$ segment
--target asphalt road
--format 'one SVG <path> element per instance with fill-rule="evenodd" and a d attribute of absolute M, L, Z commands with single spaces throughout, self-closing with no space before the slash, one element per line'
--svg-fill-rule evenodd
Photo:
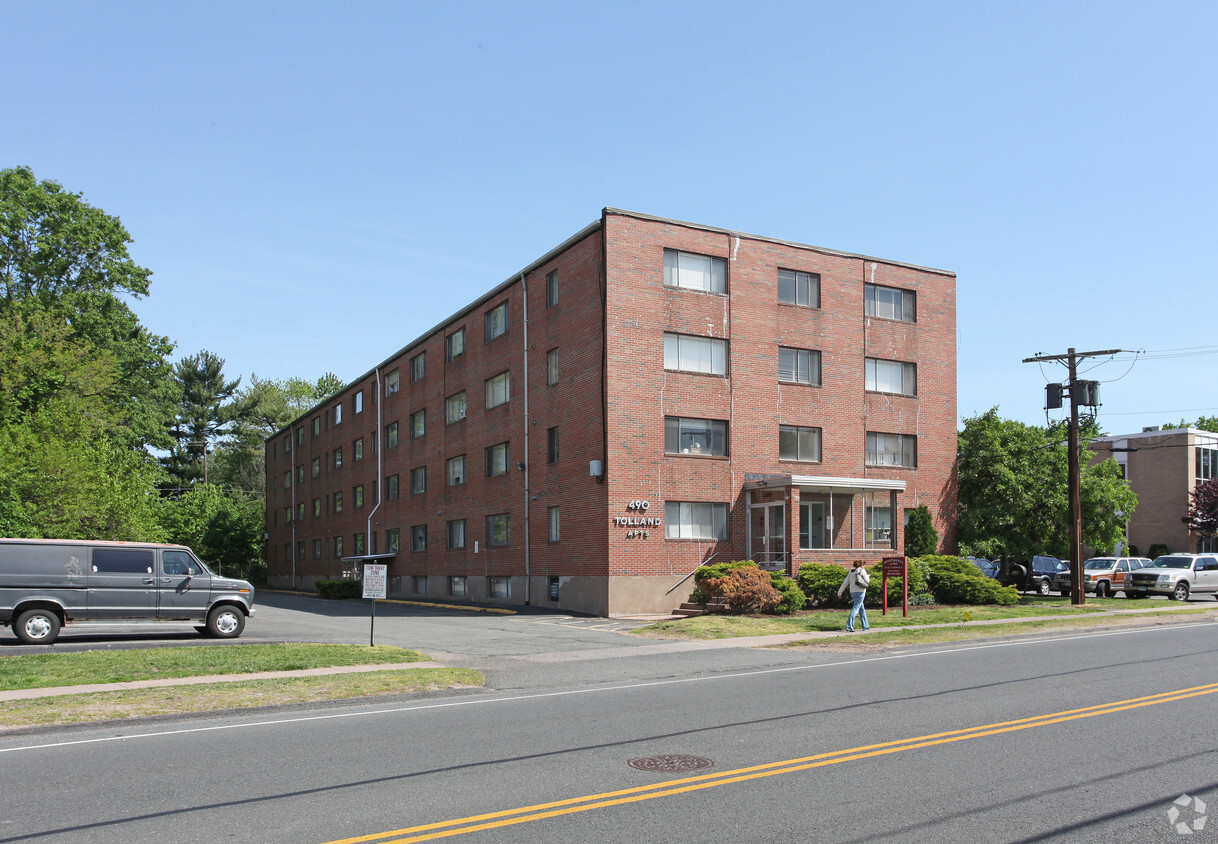
<path fill-rule="evenodd" d="M 99 726 L 0 738 L 0 764 L 6 772 L 0 842 L 182 842 L 226 840 L 279 842 L 416 841 L 442 835 L 467 842 L 582 841 L 997 841 L 1146 842 L 1183 840 L 1168 821 L 1173 802 L 1186 793 L 1208 804 L 1203 816 L 1191 802 L 1176 821 L 1210 823 L 1185 840 L 1216 840 L 1218 824 L 1218 755 L 1214 743 L 1218 626 L 1212 622 L 879 652 L 658 649 L 586 621 L 543 615 L 506 617 L 386 612 L 378 605 L 377 640 L 445 654 L 445 660 L 488 668 L 488 688 L 360 704 Z M 264 602 L 269 629 L 291 628 L 304 640 L 361 641 L 369 620 L 351 605 L 310 616 L 291 598 Z M 709 767 L 690 771 L 638 769 L 628 762 L 649 757 L 670 766 L 675 756 L 707 760 Z"/>

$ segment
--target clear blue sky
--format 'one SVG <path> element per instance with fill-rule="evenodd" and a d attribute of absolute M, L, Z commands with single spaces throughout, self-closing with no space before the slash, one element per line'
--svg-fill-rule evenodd
<path fill-rule="evenodd" d="M 206 348 L 226 358 L 229 375 L 355 378 L 613 207 L 955 271 L 958 276 L 959 415 L 965 417 L 997 405 L 1002 416 L 1043 425 L 1043 384 L 1065 378 L 1061 367 L 1020 363 L 1034 354 L 1119 348 L 1151 353 L 1107 362 L 1086 375 L 1104 382 L 1100 425 L 1112 434 L 1218 411 L 1215 298 L 1218 3 L 1188 2 L 571 2 L 47 2 L 0 0 L 0 77 L 3 93 L 0 167 L 27 165 L 123 220 L 134 238 L 133 256 L 154 272 L 151 294 L 134 305 L 147 327 L 176 341 L 180 355 Z"/>

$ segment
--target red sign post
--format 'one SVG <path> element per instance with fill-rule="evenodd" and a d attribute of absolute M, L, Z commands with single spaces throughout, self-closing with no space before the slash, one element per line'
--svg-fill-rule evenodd
<path fill-rule="evenodd" d="M 908 562 L 905 556 L 886 557 L 882 561 L 883 581 L 882 579 L 883 605 L 882 615 L 887 615 L 888 595 L 887 581 L 890 576 L 902 578 L 903 586 L 903 616 L 908 618 Z"/>

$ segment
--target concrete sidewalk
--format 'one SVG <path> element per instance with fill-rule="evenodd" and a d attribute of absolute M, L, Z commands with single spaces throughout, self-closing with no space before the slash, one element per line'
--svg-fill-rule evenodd
<path fill-rule="evenodd" d="M 709 640 L 674 640 L 604 649 L 543 653 L 501 658 L 517 661 L 541 663 L 557 663 L 681 652 L 736 648 L 765 648 L 800 642 L 844 638 L 854 639 L 888 631 L 1008 625 L 1034 621 L 1069 621 L 1075 619 L 1122 618 L 1192 609 L 1211 609 L 1189 605 L 1177 605 L 1123 610 L 1106 610 L 1085 615 L 1051 615 L 919 625 L 895 625 L 850 633 L 844 630 L 806 632 Z M 199 676 L 102 684 L 0 691 L 0 702 L 90 693 L 268 679 L 316 676 L 377 671 L 447 668 L 437 661 L 343 666 L 289 671 Z M 639 618 L 640 625 L 656 620 Z"/>

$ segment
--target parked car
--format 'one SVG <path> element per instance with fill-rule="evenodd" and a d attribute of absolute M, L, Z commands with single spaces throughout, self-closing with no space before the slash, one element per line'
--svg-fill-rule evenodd
<path fill-rule="evenodd" d="M 215 575 L 186 546 L 100 541 L 33 539 L 0 539 L 0 624 L 11 625 L 19 640 L 28 644 L 49 644 L 55 641 L 62 627 L 70 623 L 130 620 L 142 622 L 191 621 L 201 633 L 220 638 L 235 638 L 243 632 L 247 617 L 253 614 L 254 587 L 247 581 Z"/>
<path fill-rule="evenodd" d="M 1083 593 L 1094 593 L 1098 597 L 1109 597 L 1113 592 L 1124 590 L 1128 573 L 1149 565 L 1151 561 L 1147 558 L 1106 556 L 1090 558 L 1083 563 Z M 1054 578 L 1052 588 L 1065 597 L 1071 594 L 1072 573 L 1068 571 L 1057 574 Z"/>
<path fill-rule="evenodd" d="M 1047 555 L 1036 555 L 1028 563 L 1010 562 L 1005 565 L 998 579 L 1003 585 L 1014 586 L 1020 591 L 1034 591 L 1041 595 L 1051 595 L 1054 577 L 1063 571 L 1068 573 L 1069 569 L 1067 563 L 1055 557 Z"/>
<path fill-rule="evenodd" d="M 1169 554 L 1157 558 L 1148 566 L 1130 573 L 1126 593 L 1127 598 L 1143 598 L 1153 594 L 1166 594 L 1175 600 L 1184 601 L 1193 593 L 1206 593 L 1218 595 L 1218 554 Z"/>
<path fill-rule="evenodd" d="M 979 568 L 983 574 L 990 578 L 997 578 L 999 573 L 1000 567 L 999 563 L 983 558 L 978 558 L 970 556 L 963 559 L 973 564 Z"/>

